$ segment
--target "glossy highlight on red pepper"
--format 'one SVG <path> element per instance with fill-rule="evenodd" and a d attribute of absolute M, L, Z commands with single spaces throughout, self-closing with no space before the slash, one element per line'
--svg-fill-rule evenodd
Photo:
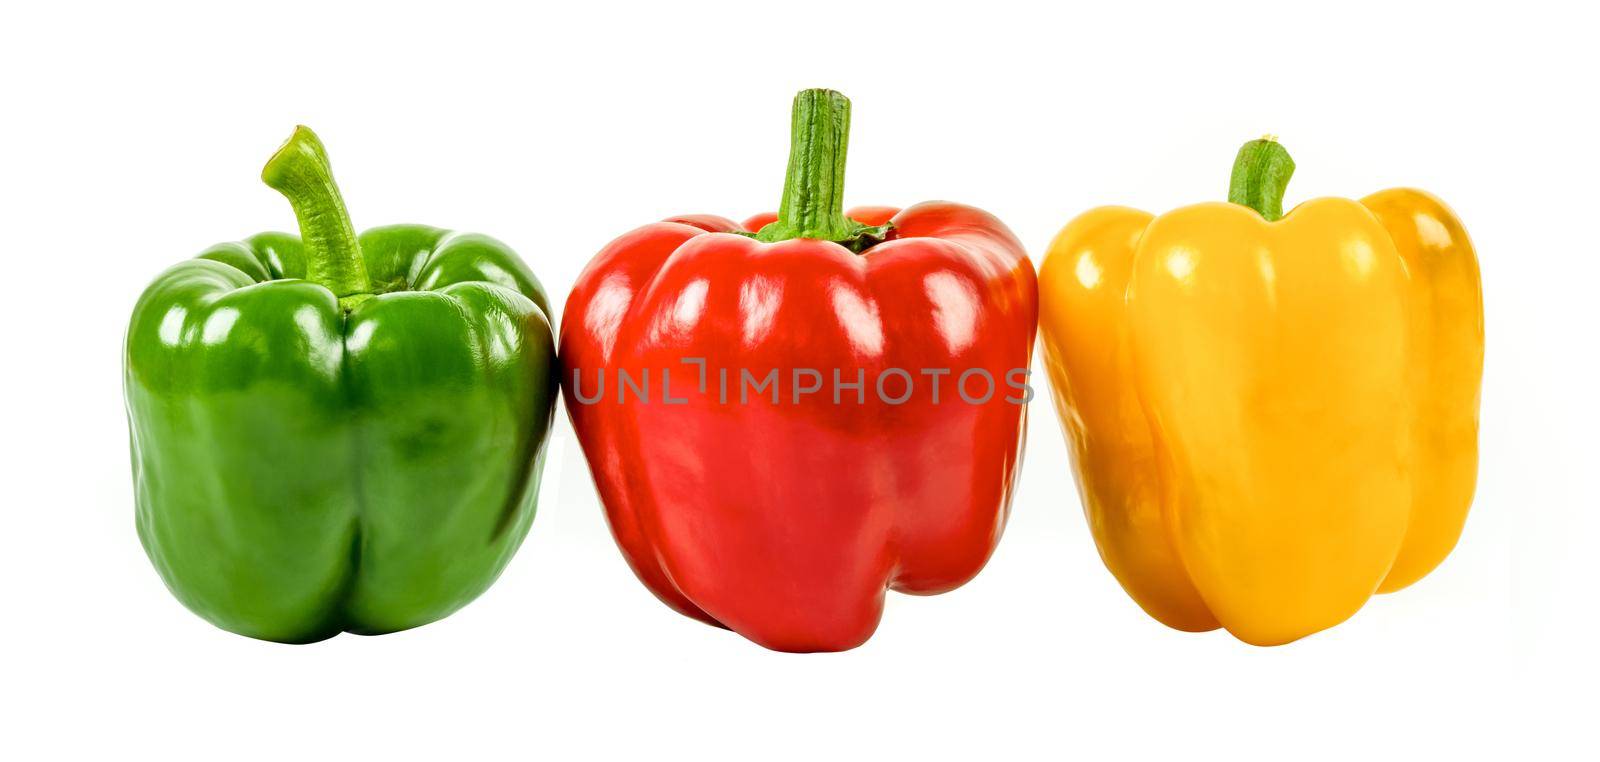
<path fill-rule="evenodd" d="M 887 589 L 927 595 L 954 589 L 980 572 L 1001 537 L 1022 454 L 1027 376 L 1037 316 L 1035 273 L 1020 243 L 998 219 L 978 209 L 948 202 L 842 211 L 842 177 L 849 104 L 835 92 L 806 91 L 796 98 L 795 145 L 781 213 L 753 218 L 760 230 L 707 214 L 679 217 L 633 230 L 604 247 L 580 276 L 567 302 L 560 339 L 567 405 L 619 546 L 638 577 L 660 599 L 683 614 L 732 630 L 766 647 L 785 651 L 836 651 L 864 643 L 878 625 Z M 751 389 L 772 370 L 776 388 Z M 623 376 L 650 388 L 623 385 Z"/>

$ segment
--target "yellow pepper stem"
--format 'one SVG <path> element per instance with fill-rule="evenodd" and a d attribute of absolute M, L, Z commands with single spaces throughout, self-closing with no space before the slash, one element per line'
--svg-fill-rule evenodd
<path fill-rule="evenodd" d="M 1245 143 L 1239 150 L 1233 166 L 1228 199 L 1232 203 L 1243 205 L 1255 210 L 1267 221 L 1275 221 L 1283 217 L 1282 200 L 1296 165 L 1285 148 L 1271 135 Z"/>

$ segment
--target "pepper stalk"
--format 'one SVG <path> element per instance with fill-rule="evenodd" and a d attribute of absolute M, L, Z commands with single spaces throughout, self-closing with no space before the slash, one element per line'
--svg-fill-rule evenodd
<path fill-rule="evenodd" d="M 843 210 L 843 193 L 851 111 L 850 101 L 843 94 L 827 89 L 806 89 L 794 96 L 791 121 L 791 147 L 783 194 L 776 221 L 763 227 L 754 237 L 764 243 L 798 238 L 833 241 L 858 254 L 884 240 L 892 226 L 868 226 L 846 217 Z"/>
<path fill-rule="evenodd" d="M 1266 221 L 1275 221 L 1283 217 L 1282 200 L 1296 164 L 1285 149 L 1272 134 L 1243 144 L 1236 156 L 1231 176 L 1228 201 L 1255 209 Z"/>
<path fill-rule="evenodd" d="M 329 288 L 347 313 L 373 294 L 360 245 L 341 194 L 334 180 L 325 148 L 313 131 L 301 124 L 269 160 L 262 171 L 262 182 L 286 196 L 294 211 L 301 231 L 307 281 Z"/>

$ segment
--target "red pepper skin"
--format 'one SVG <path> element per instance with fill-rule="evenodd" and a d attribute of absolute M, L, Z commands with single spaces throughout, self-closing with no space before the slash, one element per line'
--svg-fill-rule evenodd
<path fill-rule="evenodd" d="M 744 230 L 751 232 L 759 231 L 763 227 L 777 220 L 778 216 L 776 212 L 761 212 L 749 217 L 741 223 Z M 853 214 L 861 210 L 859 207 L 851 210 L 847 215 L 854 219 Z M 874 224 L 864 222 L 862 224 Z"/>
<path fill-rule="evenodd" d="M 665 222 L 679 223 L 692 226 L 708 232 L 733 232 L 747 230 L 738 223 L 719 215 L 703 214 L 690 214 L 668 218 Z"/>
<path fill-rule="evenodd" d="M 671 608 L 779 651 L 837 651 L 855 647 L 871 636 L 880 618 L 886 589 L 933 595 L 961 585 L 981 570 L 1001 537 L 1022 454 L 1025 413 L 1021 390 L 1006 385 L 1029 367 L 1037 317 L 1035 270 L 1013 233 L 987 212 L 954 203 L 929 202 L 902 211 L 881 207 L 851 211 L 859 222 L 893 217 L 893 236 L 858 255 L 833 242 L 801 238 L 765 243 L 724 230 L 727 220 L 701 215 L 643 226 L 607 245 L 581 274 L 567 302 L 560 335 L 566 406 L 594 476 L 615 539 L 640 580 Z M 880 370 L 902 368 L 915 377 L 911 399 L 898 407 L 881 400 L 873 384 Z M 983 405 L 963 402 L 954 385 L 967 368 L 983 368 L 995 381 L 995 395 Z M 773 405 L 769 389 L 740 402 L 740 369 L 757 379 L 778 368 L 781 400 Z M 819 369 L 824 387 L 793 405 L 792 368 Z M 629 391 L 619 398 L 618 369 L 637 380 L 647 367 L 653 379 L 648 403 Z M 832 369 L 850 383 L 863 368 L 865 402 L 848 389 L 834 405 Z M 661 369 L 669 369 L 671 395 L 687 404 L 662 404 Z M 940 379 L 940 405 L 924 368 L 952 370 Z M 904 392 L 904 381 L 891 374 L 884 383 L 889 398 Z M 728 402 L 720 402 L 718 368 L 729 371 Z M 576 397 L 593 398 L 602 372 L 606 383 L 601 400 L 582 404 Z M 704 358 L 707 370 L 703 391 L 698 368 L 683 359 Z M 966 389 L 979 398 L 987 386 L 975 375 Z"/>

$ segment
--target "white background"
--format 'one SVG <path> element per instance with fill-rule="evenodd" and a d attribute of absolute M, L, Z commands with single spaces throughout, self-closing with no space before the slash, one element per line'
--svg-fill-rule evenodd
<path fill-rule="evenodd" d="M 338 8 L 325 4 L 22 3 L 0 9 L 0 216 L 3 240 L 0 527 L 0 757 L 26 759 L 84 754 L 176 758 L 474 757 L 761 758 L 1352 758 L 1593 750 L 1597 552 L 1597 215 L 1596 18 L 1580 4 L 1245 3 L 903 2 L 677 2 L 489 8 L 466 2 Z M 1023 475 L 1008 533 L 985 573 L 959 591 L 923 600 L 892 595 L 876 638 L 848 654 L 778 655 L 670 612 L 633 579 L 608 536 L 581 454 L 562 415 L 533 532 L 496 587 L 454 617 L 407 633 L 290 648 L 226 634 L 185 611 L 163 588 L 135 537 L 119 364 L 124 322 L 141 288 L 161 270 L 215 242 L 294 225 L 286 203 L 257 180 L 260 165 L 299 121 L 321 132 L 358 227 L 408 220 L 490 233 L 518 248 L 560 303 L 586 259 L 613 236 L 672 213 L 707 212 L 737 217 L 775 206 L 785 164 L 789 98 L 804 86 L 834 86 L 854 99 L 849 202 L 902 204 L 939 197 L 986 207 L 1008 222 L 1035 255 L 1076 212 L 1110 202 L 1157 210 L 1223 196 L 1237 144 L 1276 132 L 1299 162 L 1288 202 L 1414 184 L 1444 197 L 1465 220 L 1482 257 L 1488 330 L 1479 496 L 1457 552 L 1424 582 L 1373 602 L 1345 625 L 1283 648 L 1255 649 L 1220 633 L 1184 635 L 1145 617 L 1103 569 L 1085 528 L 1058 425 L 1044 399 L 1035 404 Z"/>

